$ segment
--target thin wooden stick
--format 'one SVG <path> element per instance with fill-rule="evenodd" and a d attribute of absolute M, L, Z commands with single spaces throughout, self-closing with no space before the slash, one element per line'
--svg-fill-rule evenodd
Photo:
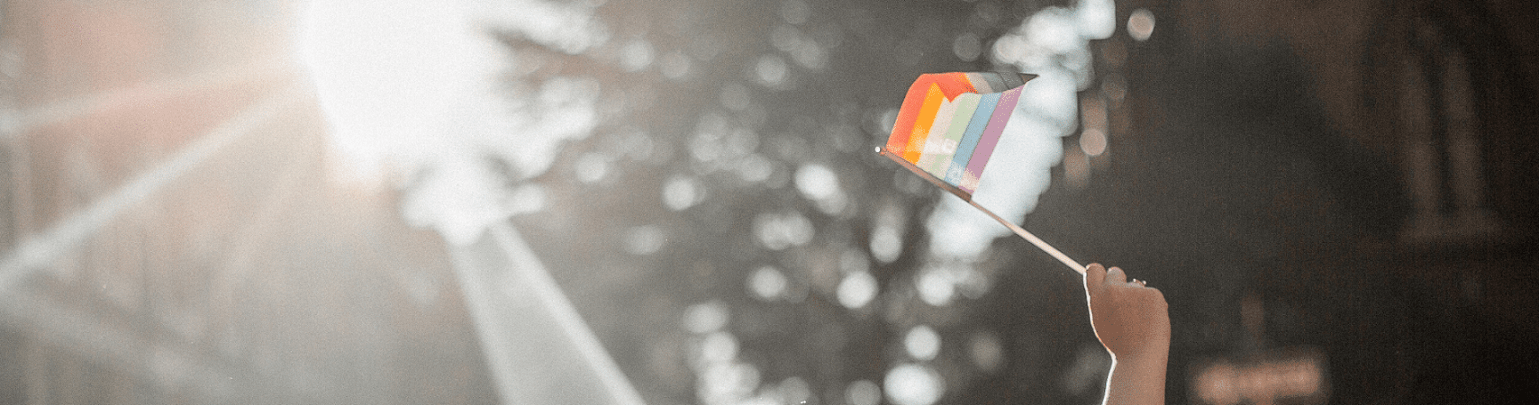
<path fill-rule="evenodd" d="M 1025 239 L 1037 247 L 1055 258 L 1073 270 L 1083 275 L 1087 272 L 1084 266 L 1072 259 L 1060 251 L 1021 227 L 997 215 L 973 201 L 968 201 L 968 203 L 1010 229 L 1016 234 Z"/>
<path fill-rule="evenodd" d="M 1055 248 L 1018 225 L 995 214 L 991 211 L 973 201 L 971 194 L 949 184 L 914 165 L 896 154 L 877 146 L 876 151 L 933 184 L 945 190 L 967 202 L 974 207 L 1004 225 L 1016 234 L 1082 275 L 1086 272 L 1085 267 Z"/>

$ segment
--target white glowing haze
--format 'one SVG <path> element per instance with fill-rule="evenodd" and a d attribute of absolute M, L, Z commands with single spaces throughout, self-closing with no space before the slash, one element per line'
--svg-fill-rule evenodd
<path fill-rule="evenodd" d="M 505 158 L 524 178 L 546 171 L 561 140 L 589 135 L 597 120 L 594 104 L 600 89 L 591 79 L 555 77 L 522 94 L 498 93 L 499 85 L 521 78 L 506 76 L 507 62 L 517 57 L 487 34 L 489 27 L 521 34 L 539 44 L 564 52 L 579 53 L 608 38 L 586 10 L 533 0 L 494 3 L 480 0 L 439 1 L 423 0 L 311 0 L 306 13 L 298 48 L 313 80 L 318 100 L 332 127 L 330 142 L 343 175 L 367 183 L 382 183 L 390 172 L 415 180 L 403 201 L 403 215 L 418 226 L 433 226 L 454 243 L 467 243 L 480 235 L 485 226 L 517 211 L 541 208 L 520 203 L 505 186 L 507 174 L 491 170 L 485 159 L 487 154 Z"/>
<path fill-rule="evenodd" d="M 376 0 L 365 4 L 331 0 L 311 1 L 302 35 L 301 52 L 314 80 L 318 97 L 333 127 L 332 141 L 344 156 L 365 167 L 383 164 L 416 164 L 450 148 L 449 134 L 475 124 L 454 120 L 469 104 L 459 95 L 486 91 L 488 78 L 498 70 L 498 50 L 472 33 L 452 1 L 441 3 L 412 0 Z"/>

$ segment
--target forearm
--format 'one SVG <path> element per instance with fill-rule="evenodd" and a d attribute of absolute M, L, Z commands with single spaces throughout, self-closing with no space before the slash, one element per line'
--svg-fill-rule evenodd
<path fill-rule="evenodd" d="M 1167 304 L 1161 292 L 1138 281 L 1128 282 L 1119 267 L 1106 270 L 1100 264 L 1092 264 L 1086 268 L 1085 283 L 1092 324 L 1097 337 L 1113 357 L 1113 365 L 1108 377 L 1103 405 L 1164 405 L 1166 366 L 1168 360 L 1171 330 Z"/>
<path fill-rule="evenodd" d="M 1160 353 L 1156 355 L 1133 359 L 1115 359 L 1109 375 L 1103 405 L 1163 405 L 1165 396 L 1166 365 L 1168 353 Z"/>

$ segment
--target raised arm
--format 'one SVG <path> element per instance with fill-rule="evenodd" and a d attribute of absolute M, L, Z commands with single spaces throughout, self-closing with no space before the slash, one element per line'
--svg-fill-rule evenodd
<path fill-rule="evenodd" d="M 1084 280 L 1092 324 L 1097 337 L 1113 357 L 1113 365 L 1108 379 L 1103 405 L 1163 405 L 1165 381 L 1171 330 L 1166 301 L 1160 291 L 1136 280 L 1129 282 L 1122 270 L 1115 267 L 1108 270 L 1099 264 L 1091 264 L 1087 268 Z"/>

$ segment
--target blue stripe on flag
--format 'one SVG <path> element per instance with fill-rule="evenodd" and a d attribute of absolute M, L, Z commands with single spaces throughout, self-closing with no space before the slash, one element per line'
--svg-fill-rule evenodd
<path fill-rule="evenodd" d="M 1000 99 L 1002 93 L 992 93 L 983 95 L 969 123 L 953 157 L 952 163 L 948 168 L 945 174 L 944 181 L 953 185 L 959 185 L 963 173 Z"/>

